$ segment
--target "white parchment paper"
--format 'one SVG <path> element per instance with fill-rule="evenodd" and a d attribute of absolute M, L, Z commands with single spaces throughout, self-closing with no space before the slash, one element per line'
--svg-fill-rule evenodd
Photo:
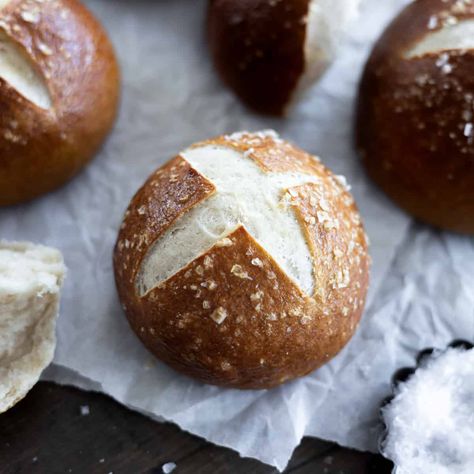
<path fill-rule="evenodd" d="M 80 176 L 63 189 L 27 205 L 0 211 L 0 238 L 30 240 L 56 246 L 64 253 L 69 272 L 62 302 L 55 364 L 45 375 L 52 380 L 106 393 L 123 403 L 157 419 L 173 421 L 192 433 L 283 469 L 304 435 L 316 436 L 363 450 L 376 450 L 378 427 L 377 410 L 380 402 L 389 392 L 389 380 L 395 368 L 412 363 L 412 356 L 424 346 L 443 345 L 455 337 L 474 338 L 474 239 L 442 234 L 414 224 L 367 181 L 352 146 L 353 103 L 362 66 L 377 35 L 407 0 L 365 0 L 360 18 L 349 31 L 347 40 L 336 63 L 286 120 L 262 118 L 244 109 L 216 77 L 208 58 L 203 31 L 206 0 L 90 0 L 86 2 L 105 23 L 116 46 L 123 70 L 123 105 L 116 129 L 99 157 Z M 308 151 L 318 154 L 335 172 L 348 176 L 372 242 L 371 251 L 374 261 L 370 299 L 361 327 L 352 342 L 334 361 L 308 377 L 270 391 L 244 392 L 202 385 L 176 373 L 152 358 L 132 333 L 119 306 L 114 285 L 111 256 L 116 233 L 129 199 L 151 172 L 192 142 L 225 132 L 273 128 Z"/>

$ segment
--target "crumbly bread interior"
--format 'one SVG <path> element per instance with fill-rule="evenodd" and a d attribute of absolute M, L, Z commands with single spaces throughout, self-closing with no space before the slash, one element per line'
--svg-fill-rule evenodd
<path fill-rule="evenodd" d="M 48 366 L 54 356 L 55 342 L 55 326 L 59 304 L 59 294 L 65 273 L 65 269 L 62 257 L 59 251 L 42 246 L 25 243 L 8 243 L 0 240 L 0 413 L 4 412 L 24 397 L 38 380 L 44 368 Z"/>
<path fill-rule="evenodd" d="M 442 28 L 429 33 L 411 49 L 405 53 L 405 57 L 409 59 L 423 56 L 427 54 L 453 50 L 468 50 L 474 48 L 474 20 L 464 20 L 450 25 L 446 25 Z"/>
<path fill-rule="evenodd" d="M 217 192 L 182 216 L 155 242 L 144 259 L 137 280 L 137 286 L 142 296 L 173 275 L 241 225 L 256 239 L 294 281 L 309 295 L 313 295 L 314 287 L 311 254 L 300 224 L 292 208 L 287 203 L 288 194 L 287 189 L 317 180 L 314 176 L 300 173 L 266 173 L 250 158 L 245 154 L 223 146 L 207 145 L 187 150 L 180 155 L 195 169 L 215 185 Z"/>
<path fill-rule="evenodd" d="M 347 25 L 357 14 L 361 0 L 311 0 L 308 9 L 305 48 L 305 58 L 306 60 L 305 71 L 299 82 L 298 87 L 300 92 L 308 87 L 322 75 L 334 57 L 342 35 Z"/>
<path fill-rule="evenodd" d="M 7 35 L 4 31 L 0 30 L 0 77 L 9 85 L 29 101 L 41 108 L 48 109 L 52 106 L 48 89 L 43 79 L 24 52 Z"/>

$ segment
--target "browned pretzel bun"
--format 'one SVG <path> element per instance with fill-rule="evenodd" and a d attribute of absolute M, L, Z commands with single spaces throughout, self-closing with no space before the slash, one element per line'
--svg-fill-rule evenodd
<path fill-rule="evenodd" d="M 378 42 L 369 60 L 361 83 L 357 119 L 357 142 L 369 174 L 393 200 L 416 217 L 433 225 L 463 233 L 474 233 L 474 2 L 470 0 L 418 0 L 408 6 L 389 27 Z"/>
<path fill-rule="evenodd" d="M 155 172 L 133 198 L 120 229 L 114 256 L 116 282 L 121 301 L 131 326 L 148 349 L 160 359 L 181 372 L 207 383 L 240 388 L 268 388 L 309 373 L 335 356 L 352 336 L 361 316 L 367 291 L 369 261 L 366 238 L 356 206 L 341 177 L 336 177 L 315 158 L 269 132 L 251 133 L 244 132 L 220 137 L 197 144 L 184 151 Z"/>
<path fill-rule="evenodd" d="M 208 15 L 208 38 L 215 65 L 223 79 L 245 104 L 261 113 L 277 115 L 282 115 L 298 91 L 302 91 L 320 77 L 334 56 L 339 37 L 348 22 L 355 14 L 360 0 L 210 0 Z"/>
<path fill-rule="evenodd" d="M 0 0 L 0 205 L 8 205 L 25 201 L 57 188 L 77 173 L 94 155 L 111 129 L 116 114 L 119 91 L 119 73 L 113 49 L 102 27 L 87 9 L 78 0 Z"/>

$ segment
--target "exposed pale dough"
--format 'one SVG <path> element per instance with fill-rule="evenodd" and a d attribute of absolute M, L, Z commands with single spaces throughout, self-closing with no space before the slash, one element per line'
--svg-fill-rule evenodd
<path fill-rule="evenodd" d="M 298 173 L 267 173 L 262 171 L 257 164 L 243 154 L 230 148 L 213 146 L 207 146 L 189 149 L 181 154 L 197 171 L 211 181 L 217 188 L 217 193 L 179 218 L 151 248 L 143 261 L 137 284 L 140 294 L 144 294 L 173 275 L 211 247 L 218 241 L 230 233 L 241 223 L 300 287 L 307 294 L 312 295 L 314 287 L 311 254 L 300 225 L 292 208 L 286 204 L 284 199 L 287 189 L 317 180 L 314 176 Z"/>
<path fill-rule="evenodd" d="M 311 0 L 308 9 L 305 49 L 305 56 L 306 64 L 304 73 L 299 81 L 297 95 L 303 91 L 319 78 L 325 71 L 334 58 L 343 33 L 348 24 L 357 14 L 361 0 Z"/>
<path fill-rule="evenodd" d="M 424 39 L 416 44 L 413 48 L 406 52 L 405 57 L 409 59 L 415 57 L 419 57 L 429 53 L 435 53 L 452 50 L 468 50 L 474 48 L 474 20 L 464 20 L 452 25 L 446 25 L 441 29 L 427 34 Z"/>
<path fill-rule="evenodd" d="M 19 93 L 28 100 L 38 106 L 44 109 L 49 109 L 52 105 L 48 89 L 42 77 L 36 70 L 19 46 L 14 43 L 4 31 L 0 30 L 0 77 L 4 80 Z"/>
<path fill-rule="evenodd" d="M 65 269 L 61 253 L 54 249 L 28 243 L 8 243 L 0 240 L 0 413 L 4 412 L 25 396 L 38 380 L 44 368 L 48 366 L 54 356 L 55 342 L 55 326 L 59 305 L 59 294 L 65 273 Z"/>

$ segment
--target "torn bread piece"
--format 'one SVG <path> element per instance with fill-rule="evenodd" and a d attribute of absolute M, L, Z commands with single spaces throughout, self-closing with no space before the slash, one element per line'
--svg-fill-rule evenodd
<path fill-rule="evenodd" d="M 55 328 L 59 307 L 60 291 L 66 270 L 61 253 L 54 249 L 26 242 L 16 243 L 0 241 L 0 413 L 5 412 L 23 398 L 38 380 L 42 372 L 52 361 L 56 344 Z"/>

